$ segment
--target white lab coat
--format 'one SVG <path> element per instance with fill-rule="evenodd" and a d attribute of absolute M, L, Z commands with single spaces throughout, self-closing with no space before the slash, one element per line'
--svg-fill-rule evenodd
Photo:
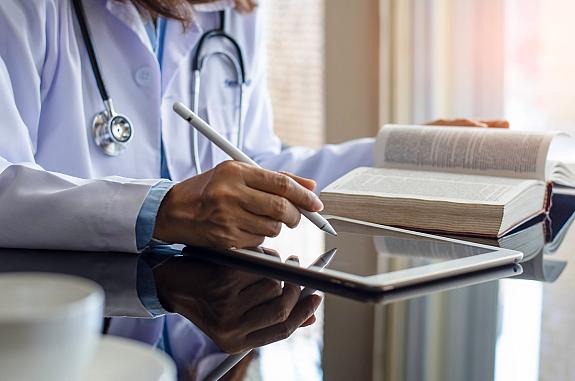
<path fill-rule="evenodd" d="M 164 141 L 166 157 L 172 179 L 180 181 L 195 175 L 190 146 L 190 127 L 171 110 L 176 99 L 190 105 L 190 59 L 202 31 L 214 28 L 219 20 L 216 13 L 197 13 L 192 25 L 185 30 L 175 21 L 168 21 L 162 71 L 152 49 L 140 15 L 129 1 L 85 0 L 86 13 L 106 85 L 117 110 L 130 118 L 134 126 L 134 137 L 126 151 L 119 157 L 107 157 L 95 144 L 91 135 L 91 120 L 103 107 L 69 0 L 1 0 L 0 5 L 0 247 L 49 248 L 136 252 L 135 223 L 142 204 L 149 190 L 157 181 L 160 171 L 160 138 Z M 245 152 L 265 168 L 288 171 L 316 179 L 320 188 L 354 167 L 371 164 L 373 140 L 365 139 L 340 145 L 326 146 L 317 151 L 298 147 L 281 150 L 281 143 L 273 132 L 270 102 L 266 89 L 265 58 L 260 10 L 247 15 L 232 13 L 227 28 L 243 48 L 250 82 L 244 102 Z M 224 134 L 233 139 L 236 132 L 234 113 L 234 90 L 225 84 L 225 69 L 213 69 L 204 81 L 200 113 Z M 207 169 L 228 158 L 202 138 L 199 144 L 202 168 Z"/>

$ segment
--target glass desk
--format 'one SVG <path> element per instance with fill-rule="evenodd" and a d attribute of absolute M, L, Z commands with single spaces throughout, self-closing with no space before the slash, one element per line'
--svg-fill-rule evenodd
<path fill-rule="evenodd" d="M 575 196 L 556 194 L 553 198 L 553 206 L 549 219 L 534 220 L 499 241 L 488 241 L 462 237 L 456 238 L 522 251 L 525 255 L 522 274 L 508 279 L 495 280 L 497 276 L 479 281 L 471 275 L 454 282 L 435 284 L 374 303 L 364 303 L 332 295 L 326 295 L 323 309 L 317 312 L 319 323 L 296 332 L 290 339 L 263 348 L 244 373 L 247 380 L 556 380 L 575 379 L 575 362 L 571 361 L 575 353 L 575 309 L 571 307 L 572 291 L 575 286 L 575 269 L 567 264 L 575 248 L 575 229 L 571 225 L 575 209 Z M 194 259 L 172 256 L 179 251 L 169 249 L 152 251 L 144 256 L 119 253 L 101 253 L 0 249 L 0 272 L 39 271 L 72 274 L 92 279 L 101 284 L 106 292 L 106 315 L 111 316 L 130 315 L 144 317 L 148 312 L 139 297 L 141 288 L 156 288 L 150 273 L 151 266 L 162 266 L 182 269 L 195 267 Z M 399 269 L 414 258 L 391 259 L 385 263 L 376 263 L 378 242 L 357 237 L 336 241 L 339 250 L 352 250 L 359 260 L 351 266 L 386 266 L 390 269 Z"/>
<path fill-rule="evenodd" d="M 575 196 L 556 194 L 553 198 L 553 206 L 548 220 L 537 219 L 497 242 L 471 238 L 458 238 L 502 246 L 524 252 L 523 275 L 385 305 L 363 305 L 327 295 L 325 305 L 325 336 L 323 352 L 323 367 L 325 380 L 523 380 L 570 380 L 575 378 L 575 333 L 571 328 L 575 322 L 575 311 L 572 307 L 572 297 L 575 286 L 575 267 L 568 265 L 570 257 L 575 254 L 575 229 L 571 224 L 574 218 Z"/>

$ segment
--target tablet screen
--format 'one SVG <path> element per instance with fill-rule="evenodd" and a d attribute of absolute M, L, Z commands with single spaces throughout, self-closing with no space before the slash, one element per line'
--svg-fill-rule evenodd
<path fill-rule="evenodd" d="M 521 252 L 475 243 L 390 227 L 342 219 L 329 219 L 338 233 L 337 237 L 326 237 L 324 246 L 324 236 L 315 227 L 303 225 L 293 230 L 285 229 L 279 237 L 267 240 L 260 248 L 223 250 L 200 248 L 186 248 L 183 253 L 199 259 L 247 271 L 259 273 L 276 279 L 294 282 L 300 285 L 355 298 L 369 300 L 378 298 L 384 293 L 442 280 L 452 279 L 469 274 L 493 273 L 505 267 L 507 276 L 519 274 L 519 269 L 514 266 L 522 257 Z M 500 274 L 489 279 L 502 278 Z M 289 259 L 297 255 L 298 261 Z"/>
<path fill-rule="evenodd" d="M 297 255 L 299 259 L 299 266 L 312 269 L 315 262 L 325 265 L 325 259 L 329 257 L 330 261 L 325 268 L 364 277 L 413 268 L 496 252 L 499 248 L 427 234 L 407 231 L 401 229 L 357 222 L 341 219 L 330 219 L 330 223 L 338 232 L 338 237 L 328 237 L 324 247 L 309 249 L 309 243 L 300 246 L 306 240 L 301 238 L 302 232 L 296 230 L 283 232 L 278 238 L 266 240 L 264 252 L 281 257 L 281 261 L 285 261 L 292 255 Z M 498 243 L 496 239 L 485 242 L 494 245 Z M 338 249 L 335 254 L 328 253 L 333 249 Z"/>

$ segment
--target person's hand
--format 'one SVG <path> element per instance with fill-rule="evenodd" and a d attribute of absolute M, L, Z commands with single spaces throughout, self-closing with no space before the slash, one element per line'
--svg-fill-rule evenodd
<path fill-rule="evenodd" d="M 189 319 L 205 333 L 225 352 L 234 354 L 287 338 L 299 327 L 310 325 L 315 321 L 314 313 L 321 301 L 321 297 L 313 294 L 299 301 L 300 287 L 286 282 L 282 289 L 281 282 L 250 273 L 208 263 L 195 258 L 183 256 L 171 259 L 153 269 L 158 295 L 161 303 L 166 310 L 177 313 Z M 205 253 L 197 253 L 200 258 Z"/>
<path fill-rule="evenodd" d="M 157 216 L 153 237 L 166 242 L 228 248 L 254 247 L 262 243 L 265 237 L 276 237 L 281 231 L 282 223 L 293 229 L 299 223 L 301 215 L 296 206 L 309 211 L 316 212 L 323 209 L 323 205 L 319 199 L 312 191 L 315 187 L 314 181 L 289 174 L 279 173 L 254 167 L 234 161 L 227 161 L 204 173 L 177 184 L 167 193 L 160 206 Z"/>
<path fill-rule="evenodd" d="M 439 119 L 426 124 L 428 125 L 439 126 L 459 126 L 470 127 L 493 128 L 509 128 L 509 122 L 505 120 L 485 120 L 463 119 Z"/>
<path fill-rule="evenodd" d="M 236 10 L 237 10 L 241 13 L 249 13 L 253 11 L 258 5 L 257 1 L 253 0 L 234 0 L 234 6 Z"/>

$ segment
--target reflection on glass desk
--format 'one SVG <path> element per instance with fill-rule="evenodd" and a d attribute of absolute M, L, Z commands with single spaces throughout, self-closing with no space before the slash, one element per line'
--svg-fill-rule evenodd
<path fill-rule="evenodd" d="M 329 294 L 325 296 L 323 328 L 323 338 L 307 332 L 285 343 L 265 347 L 256 363 L 262 368 L 273 368 L 277 371 L 272 377 L 263 371 L 254 379 L 275 380 L 280 372 L 285 380 L 504 380 L 570 380 L 575 374 L 575 329 L 575 310 L 571 307 L 575 282 L 575 267 L 568 262 L 575 251 L 575 229 L 572 225 L 575 208 L 575 196 L 554 195 L 550 216 L 533 220 L 498 240 L 456 237 L 461 240 L 524 252 L 521 275 L 519 267 L 500 268 L 427 284 L 390 294 L 380 303 L 364 303 Z M 167 249 L 148 252 L 145 256 L 119 253 L 101 253 L 0 249 L 0 272 L 39 271 L 73 274 L 92 279 L 101 284 L 106 292 L 106 315 L 111 316 L 130 316 L 149 318 L 150 314 L 139 296 L 139 287 L 156 288 L 153 282 L 142 285 L 142 281 L 152 279 L 143 275 L 156 265 L 178 273 L 197 266 L 197 259 L 179 255 L 179 251 Z M 337 247 L 339 251 L 354 254 L 341 256 L 335 267 L 363 274 L 395 270 L 448 258 L 468 255 L 469 246 L 454 247 L 428 241 L 402 241 L 395 237 L 375 238 L 359 234 L 342 233 L 337 240 L 328 239 L 326 248 Z M 320 253 L 302 253 L 302 267 Z M 282 256 L 301 253 L 283 250 Z M 268 355 L 275 350 L 279 354 L 275 357 Z M 323 326 L 316 324 L 315 333 Z"/>
<path fill-rule="evenodd" d="M 365 380 L 568 380 L 575 378 L 575 334 L 572 329 L 575 319 L 575 310 L 571 307 L 573 291 L 575 287 L 575 269 L 569 262 L 575 253 L 575 231 L 573 225 L 575 206 L 575 196 L 554 194 L 552 208 L 548 216 L 535 218 L 499 240 L 487 240 L 474 237 L 456 237 L 464 240 L 521 251 L 525 254 L 522 264 L 523 274 L 511 278 L 429 295 L 373 308 L 348 302 L 341 298 L 327 296 L 325 311 L 325 335 L 323 361 L 325 379 L 334 380 L 358 379 Z M 388 266 L 400 269 L 410 261 L 418 261 L 425 255 L 416 255 L 412 258 L 389 261 Z M 342 350 L 349 356 L 345 366 L 340 365 Z M 350 322 L 356 322 L 353 333 L 343 327 L 350 327 Z M 374 246 L 376 250 L 382 243 L 375 241 Z M 427 247 L 422 253 L 431 251 Z"/>
<path fill-rule="evenodd" d="M 116 316 L 126 316 L 147 319 L 152 317 L 141 294 L 146 290 L 158 299 L 166 287 L 183 299 L 198 298 L 196 289 L 189 287 L 193 283 L 201 283 L 200 287 L 208 288 L 212 285 L 219 286 L 213 280 L 219 276 L 233 283 L 245 273 L 239 269 L 210 263 L 200 259 L 211 255 L 209 249 L 196 248 L 190 249 L 193 255 L 181 255 L 180 251 L 169 248 L 159 248 L 140 255 L 117 253 L 110 253 L 7 249 L 0 249 L 0 272 L 38 271 L 69 274 L 91 279 L 100 284 L 105 290 L 105 315 L 109 317 Z M 382 302 L 391 303 L 442 291 L 459 288 L 486 282 L 520 273 L 520 266 L 510 265 L 416 286 L 388 292 Z M 298 373 L 293 379 L 301 379 L 300 375 L 321 375 L 313 353 L 319 353 L 321 340 L 305 340 L 303 346 L 312 353 L 296 365 L 301 368 L 306 361 L 311 363 L 309 372 Z M 477 247 L 450 243 L 444 247 L 452 256 L 456 253 L 468 255 L 479 254 L 492 251 Z M 163 279 L 173 280 L 169 283 L 157 283 L 151 269 L 156 273 L 164 273 Z M 341 256 L 344 260 L 337 265 L 346 267 L 351 263 L 358 263 L 349 256 Z M 350 251 L 358 259 L 370 256 L 368 251 L 361 255 L 356 251 Z M 362 239 L 372 241 L 372 236 L 363 234 Z M 393 240 L 401 240 L 402 234 L 395 234 Z M 265 352 L 259 365 L 264 367 Z M 190 281 L 181 281 L 184 277 Z M 420 242 L 428 242 L 422 238 Z M 410 240 L 415 237 L 407 236 Z"/>
<path fill-rule="evenodd" d="M 253 272 L 283 281 L 288 281 L 315 289 L 361 301 L 392 302 L 401 296 L 421 294 L 456 287 L 463 287 L 504 277 L 521 274 L 521 266 L 516 265 L 524 255 L 517 251 L 444 237 L 358 221 L 332 218 L 330 222 L 338 232 L 338 238 L 325 254 L 308 251 L 304 256 L 274 245 L 274 240 L 268 240 L 265 247 L 254 250 L 221 250 L 213 249 L 206 253 L 193 247 L 186 248 L 182 254 L 204 261 Z M 350 242 L 355 240 L 362 244 L 375 244 L 377 254 L 349 249 L 339 249 L 340 242 Z M 392 269 L 385 265 L 392 260 L 404 260 L 402 268 Z M 285 261 L 290 254 L 296 254 L 301 257 L 297 263 Z M 375 261 L 375 265 L 357 266 L 366 261 Z M 325 255 L 329 255 L 329 263 L 322 260 Z M 317 260 L 324 265 L 317 267 Z"/>
<path fill-rule="evenodd" d="M 176 278 L 186 274 L 193 275 L 200 266 L 211 273 L 227 271 L 226 276 L 230 278 L 241 277 L 244 272 L 257 272 L 262 277 L 270 270 L 258 271 L 249 263 L 236 264 L 205 259 L 215 255 L 216 250 L 204 248 L 186 248 L 185 252 L 168 247 L 162 247 L 147 251 L 142 255 L 119 253 L 13 249 L 0 249 L 0 273 L 13 272 L 48 272 L 74 275 L 94 280 L 104 288 L 106 296 L 105 316 L 151 317 L 140 297 L 142 289 L 152 288 L 155 296 L 160 295 L 162 285 L 155 282 L 152 270 L 165 272 L 165 278 Z M 444 261 L 492 253 L 492 249 L 487 247 L 467 245 L 456 242 L 435 240 L 392 231 L 390 235 L 383 235 L 379 229 L 376 237 L 363 230 L 361 234 L 353 233 L 353 237 L 374 243 L 377 249 L 376 260 L 383 260 L 407 258 L 413 261 L 406 267 L 415 268 Z M 522 265 L 510 264 L 431 281 L 386 292 L 376 297 L 370 294 L 342 292 L 335 288 L 335 292 L 366 302 L 390 303 L 442 291 L 469 286 L 522 274 Z M 350 251 L 345 255 L 333 255 L 334 260 L 329 265 L 335 269 L 365 275 L 372 275 L 385 272 L 381 265 L 367 269 L 356 269 L 360 257 L 356 251 Z M 320 290 L 324 284 L 298 276 L 284 277 L 281 272 L 268 278 L 282 279 Z M 272 250 L 263 249 L 279 261 L 285 260 L 288 256 Z M 183 287 L 182 283 L 175 282 L 169 287 Z M 179 293 L 184 294 L 192 291 L 183 289 Z M 337 253 L 333 248 L 326 253 Z M 348 239 L 342 231 L 343 240 Z M 342 223 L 337 226 L 343 229 Z"/>

